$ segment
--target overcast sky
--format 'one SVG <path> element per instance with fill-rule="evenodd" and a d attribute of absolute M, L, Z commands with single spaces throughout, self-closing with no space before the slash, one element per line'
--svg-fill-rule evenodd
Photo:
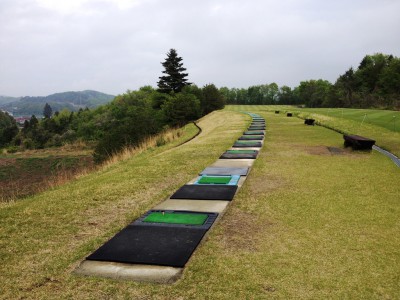
<path fill-rule="evenodd" d="M 325 79 L 333 82 L 351 66 L 356 67 L 365 55 L 379 52 L 400 56 L 400 0 L 273 0 L 59 0 L 0 0 L 0 95 L 15 96 L 43 96 L 58 92 L 92 89 L 115 95 L 147 85 L 155 86 L 162 71 L 161 64 L 170 48 L 176 49 L 189 73 L 189 80 L 201 87 L 210 82 L 218 86 L 241 87 L 275 82 L 279 85 L 297 86 L 302 80 Z"/>

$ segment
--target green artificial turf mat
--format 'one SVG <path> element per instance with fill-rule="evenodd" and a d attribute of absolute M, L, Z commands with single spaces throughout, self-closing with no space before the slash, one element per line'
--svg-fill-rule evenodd
<path fill-rule="evenodd" d="M 197 182 L 200 184 L 228 184 L 230 181 L 232 177 L 233 176 L 204 176 Z"/>
<path fill-rule="evenodd" d="M 208 216 L 207 214 L 180 213 L 176 212 L 151 212 L 142 222 L 161 223 L 176 224 L 199 225 L 203 225 L 206 220 L 207 220 Z"/>
<path fill-rule="evenodd" d="M 226 152 L 230 154 L 253 154 L 257 151 L 253 150 L 227 150 Z"/>
<path fill-rule="evenodd" d="M 236 142 L 236 143 L 241 144 L 245 144 L 248 145 L 246 144 L 253 145 L 251 144 L 256 144 L 259 142 L 255 142 L 245 141 L 239 140 L 237 141 Z"/>

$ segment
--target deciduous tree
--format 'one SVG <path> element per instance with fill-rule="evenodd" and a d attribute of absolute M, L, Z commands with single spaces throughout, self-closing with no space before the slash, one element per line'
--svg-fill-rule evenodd
<path fill-rule="evenodd" d="M 163 105 L 162 109 L 166 117 L 168 123 L 173 126 L 181 126 L 189 122 L 197 119 L 200 115 L 200 102 L 194 94 L 179 93 L 170 99 Z"/>
<path fill-rule="evenodd" d="M 6 113 L 3 113 L 0 109 L 0 147 L 7 145 L 17 134 L 19 130 L 18 129 L 16 122 L 13 117 L 12 117 Z"/>
<path fill-rule="evenodd" d="M 215 110 L 221 109 L 224 108 L 225 104 L 225 99 L 222 93 L 218 90 L 214 84 L 209 84 L 204 86 L 202 90 L 203 92 L 203 96 L 201 100 L 201 106 L 203 114 L 204 115 L 205 115 Z"/>

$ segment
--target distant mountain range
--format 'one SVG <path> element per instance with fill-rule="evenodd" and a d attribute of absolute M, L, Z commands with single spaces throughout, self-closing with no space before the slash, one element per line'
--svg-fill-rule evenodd
<path fill-rule="evenodd" d="M 0 106 L 4 104 L 20 100 L 22 98 L 20 97 L 12 97 L 4 96 L 0 96 Z"/>
<path fill-rule="evenodd" d="M 68 92 L 58 93 L 42 97 L 21 97 L 17 98 L 11 97 L 0 96 L 0 109 L 11 113 L 15 116 L 32 116 L 30 115 L 42 116 L 44 106 L 47 102 L 52 107 L 53 112 L 65 109 L 72 111 L 77 111 L 81 108 L 83 109 L 87 107 L 92 108 L 105 104 L 113 100 L 115 96 L 95 91 L 87 90 L 86 91 L 74 92 Z"/>

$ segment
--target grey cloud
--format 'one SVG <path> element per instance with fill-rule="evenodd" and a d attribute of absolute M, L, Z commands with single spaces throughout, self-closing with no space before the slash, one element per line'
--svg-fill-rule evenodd
<path fill-rule="evenodd" d="M 35 0 L 1 0 L 0 5 L 0 94 L 17 96 L 24 95 L 44 95 L 59 91 L 91 89 L 116 94 L 148 84 L 155 86 L 162 70 L 160 62 L 164 60 L 166 52 L 174 47 L 183 58 L 191 81 L 201 86 L 211 82 L 219 86 L 244 87 L 255 84 L 275 82 L 295 86 L 302 80 L 322 78 L 333 81 L 349 67 L 357 65 L 364 55 L 379 52 L 390 53 L 400 57 L 400 42 L 398 38 L 400 31 L 400 22 L 397 16 L 400 6 L 399 1 L 375 1 L 369 0 L 343 1 L 290 0 L 274 1 L 253 0 L 249 1 L 210 1 L 159 0 L 141 1 L 136 5 L 125 9 L 104 1 L 86 1 L 79 10 L 65 13 L 40 7 Z"/>

